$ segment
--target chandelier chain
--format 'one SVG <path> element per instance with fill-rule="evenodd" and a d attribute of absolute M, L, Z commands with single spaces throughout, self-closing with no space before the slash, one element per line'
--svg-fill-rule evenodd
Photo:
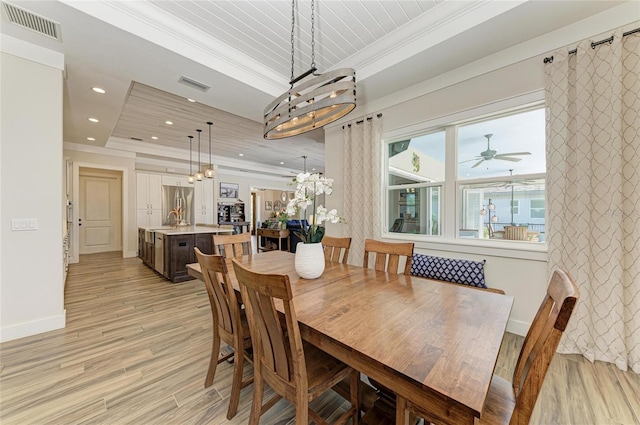
<path fill-rule="evenodd" d="M 315 68 L 315 28 L 314 21 L 315 15 L 314 10 L 315 0 L 311 0 L 311 65 L 310 67 L 311 69 Z"/>
<path fill-rule="evenodd" d="M 292 4 L 291 19 L 292 23 L 291 30 L 291 77 L 290 81 L 294 81 L 294 42 L 295 20 L 295 0 L 292 0 Z M 293 83 L 291 83 L 291 87 L 293 87 Z"/>

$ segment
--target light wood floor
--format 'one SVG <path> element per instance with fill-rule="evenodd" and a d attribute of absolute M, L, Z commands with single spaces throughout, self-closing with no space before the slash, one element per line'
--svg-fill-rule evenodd
<path fill-rule="evenodd" d="M 119 253 L 82 255 L 80 264 L 72 265 L 68 276 L 66 294 L 67 325 L 64 329 L 0 344 L 0 424 L 246 424 L 250 406 L 252 385 L 242 391 L 239 414 L 231 421 L 225 419 L 232 366 L 225 362 L 219 366 L 214 385 L 207 389 L 203 386 L 211 344 L 211 321 L 208 301 L 203 284 L 197 280 L 175 285 L 169 283 L 135 259 L 122 259 Z M 530 424 L 640 424 L 640 377 L 630 372 L 622 372 L 612 365 L 599 362 L 592 364 L 578 356 L 556 355 Z M 522 341 L 521 337 L 507 334 L 497 369 L 498 374 L 509 378 Z M 289 402 L 281 401 L 263 417 L 260 424 L 280 425 L 293 423 L 294 412 Z M 327 419 L 338 415 L 349 404 L 331 392 L 314 402 L 315 408 Z"/>

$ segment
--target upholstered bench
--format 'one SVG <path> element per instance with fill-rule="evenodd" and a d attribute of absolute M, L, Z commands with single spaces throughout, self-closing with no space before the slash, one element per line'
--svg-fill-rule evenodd
<path fill-rule="evenodd" d="M 411 275 L 421 277 L 443 281 L 449 283 L 461 284 L 498 293 L 504 294 L 503 290 L 488 288 L 485 283 L 484 266 L 487 260 L 475 261 L 460 259 L 455 259 L 417 254 L 413 254 L 411 269 Z"/>

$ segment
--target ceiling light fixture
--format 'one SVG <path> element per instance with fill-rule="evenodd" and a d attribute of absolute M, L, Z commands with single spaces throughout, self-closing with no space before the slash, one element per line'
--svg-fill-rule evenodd
<path fill-rule="evenodd" d="M 197 101 L 196 100 L 189 98 L 187 98 L 188 101 L 193 103 Z"/>
<path fill-rule="evenodd" d="M 188 178 L 188 183 L 190 184 L 194 184 L 195 180 L 195 176 L 193 175 L 192 168 L 192 142 L 193 136 L 189 135 L 191 136 L 187 136 L 189 139 L 189 164 L 190 166 Z"/>
<path fill-rule="evenodd" d="M 201 130 L 202 129 L 197 129 L 198 135 L 198 170 L 195 174 L 195 179 L 198 181 L 202 181 L 204 177 L 203 173 L 199 170 L 201 170 L 200 151 Z"/>
<path fill-rule="evenodd" d="M 150 137 L 154 140 L 158 140 L 158 138 L 159 137 L 155 136 Z"/>
<path fill-rule="evenodd" d="M 106 92 L 105 90 L 99 87 L 93 87 L 92 90 L 97 93 L 101 94 L 105 94 Z"/>
<path fill-rule="evenodd" d="M 272 102 L 264 110 L 264 139 L 279 139 L 294 136 L 322 127 L 343 117 L 356 107 L 356 83 L 355 70 L 351 68 L 338 69 L 322 74 L 316 74 L 315 55 L 314 14 L 314 0 L 311 0 L 311 64 L 310 69 L 297 77 L 294 77 L 295 0 L 292 0 L 291 51 L 291 72 L 290 89 Z M 310 75 L 314 77 L 301 83 L 294 89 L 294 85 Z"/>
<path fill-rule="evenodd" d="M 91 137 L 90 137 L 85 138 L 89 141 L 95 141 L 95 138 Z"/>
<path fill-rule="evenodd" d="M 89 121 L 94 123 L 98 123 L 99 121 L 98 119 L 94 118 L 90 117 L 92 118 L 88 118 Z"/>
<path fill-rule="evenodd" d="M 165 124 L 169 125 L 173 125 L 173 122 L 168 120 L 164 122 L 166 123 Z"/>
<path fill-rule="evenodd" d="M 242 157 L 245 155 L 243 153 L 239 153 L 239 156 Z"/>
<path fill-rule="evenodd" d="M 204 172 L 204 176 L 207 178 L 214 178 L 215 174 L 215 170 L 213 168 L 211 156 L 211 127 L 213 124 L 213 122 L 206 122 L 209 127 L 209 166 Z"/>

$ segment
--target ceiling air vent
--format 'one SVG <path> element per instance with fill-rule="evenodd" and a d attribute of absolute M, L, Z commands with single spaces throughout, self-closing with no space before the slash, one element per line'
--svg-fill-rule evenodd
<path fill-rule="evenodd" d="M 54 21 L 48 19 L 22 8 L 8 3 L 2 2 L 6 17 L 8 21 L 22 27 L 54 39 L 61 41 L 60 24 Z"/>
<path fill-rule="evenodd" d="M 139 141 L 143 141 L 143 139 L 141 138 L 134 137 L 130 137 L 131 140 Z"/>
<path fill-rule="evenodd" d="M 194 88 L 203 92 L 204 92 L 208 91 L 211 87 L 203 83 L 197 81 L 185 76 L 181 76 L 178 82 L 187 86 Z"/>

